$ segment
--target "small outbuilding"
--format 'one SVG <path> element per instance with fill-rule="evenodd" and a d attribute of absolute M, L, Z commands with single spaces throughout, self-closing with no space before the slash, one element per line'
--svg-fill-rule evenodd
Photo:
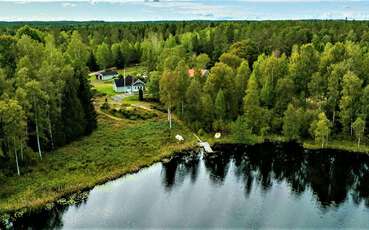
<path fill-rule="evenodd" d="M 101 80 L 105 81 L 106 80 L 110 80 L 119 76 L 119 73 L 117 71 L 113 70 L 103 70 L 105 71 L 100 71 L 96 73 L 96 78 L 97 80 Z"/>
<path fill-rule="evenodd" d="M 141 88 L 144 92 L 145 88 L 145 83 L 139 79 L 136 79 L 132 76 L 128 76 L 126 77 L 122 77 L 118 79 L 115 79 L 113 83 L 113 90 L 118 93 L 133 93 L 138 92 Z"/>

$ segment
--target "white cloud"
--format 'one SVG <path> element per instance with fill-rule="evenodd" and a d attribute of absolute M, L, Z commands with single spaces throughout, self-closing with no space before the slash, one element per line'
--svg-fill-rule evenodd
<path fill-rule="evenodd" d="M 67 8 L 68 7 L 74 7 L 77 5 L 75 3 L 69 2 L 65 2 L 61 4 L 63 5 L 62 6 Z"/>

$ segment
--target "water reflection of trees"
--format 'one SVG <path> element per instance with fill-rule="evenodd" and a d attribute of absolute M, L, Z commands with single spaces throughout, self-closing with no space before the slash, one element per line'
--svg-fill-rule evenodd
<path fill-rule="evenodd" d="M 162 176 L 163 174 L 162 181 L 164 186 L 167 191 L 169 191 L 174 187 L 172 186 L 177 186 L 183 183 L 184 179 L 189 175 L 191 179 L 191 182 L 195 182 L 197 178 L 198 173 L 199 159 L 200 158 L 198 154 L 190 154 L 192 155 L 180 156 L 176 156 L 172 158 L 169 162 L 163 163 L 162 170 Z"/>
<path fill-rule="evenodd" d="M 253 184 L 261 187 L 262 191 L 266 192 L 272 187 L 273 183 L 285 181 L 295 195 L 299 196 L 307 190 L 311 190 L 319 203 L 323 208 L 332 205 L 338 206 L 347 200 L 350 194 L 353 201 L 357 204 L 364 202 L 369 207 L 369 155 L 348 153 L 337 151 L 311 151 L 305 152 L 299 145 L 291 143 L 283 145 L 266 144 L 247 147 L 238 145 L 224 146 L 220 147 L 221 152 L 217 154 L 204 157 L 204 164 L 210 179 L 215 185 L 222 185 L 231 168 L 235 176 L 244 183 L 246 196 L 250 194 Z M 178 157 L 163 166 L 164 173 L 163 182 L 166 188 L 170 190 L 174 186 L 180 185 L 184 181 L 185 177 L 190 176 L 192 181 L 196 180 L 199 163 L 199 159 L 188 157 Z"/>
<path fill-rule="evenodd" d="M 61 204 L 55 204 L 52 208 L 48 209 L 45 208 L 37 211 L 35 213 L 23 216 L 23 217 L 14 223 L 14 229 L 63 229 L 63 216 L 66 211 L 71 207 L 67 204 L 59 205 Z M 88 192 L 84 192 L 80 193 L 65 198 L 73 203 L 76 208 L 80 207 L 82 205 L 87 203 L 88 197 Z"/>

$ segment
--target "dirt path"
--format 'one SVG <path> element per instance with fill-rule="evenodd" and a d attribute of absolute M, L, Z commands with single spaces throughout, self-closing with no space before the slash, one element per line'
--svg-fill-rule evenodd
<path fill-rule="evenodd" d="M 145 105 L 141 104 L 132 104 L 132 106 L 140 108 L 144 110 L 146 110 L 152 112 L 152 111 L 159 112 Z"/>

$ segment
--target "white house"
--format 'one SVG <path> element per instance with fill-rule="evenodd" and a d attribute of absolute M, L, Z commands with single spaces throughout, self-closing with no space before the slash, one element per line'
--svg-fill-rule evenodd
<path fill-rule="evenodd" d="M 96 79 L 105 81 L 106 80 L 110 80 L 114 78 L 119 76 L 119 73 L 117 71 L 113 70 L 107 70 L 103 71 L 100 71 L 96 73 Z"/>
<path fill-rule="evenodd" d="M 141 89 L 144 90 L 145 88 L 145 83 L 142 81 L 131 76 L 126 76 L 128 77 L 124 77 L 117 79 L 115 79 L 113 83 L 113 90 L 118 93 L 132 93 L 137 92 Z"/>

